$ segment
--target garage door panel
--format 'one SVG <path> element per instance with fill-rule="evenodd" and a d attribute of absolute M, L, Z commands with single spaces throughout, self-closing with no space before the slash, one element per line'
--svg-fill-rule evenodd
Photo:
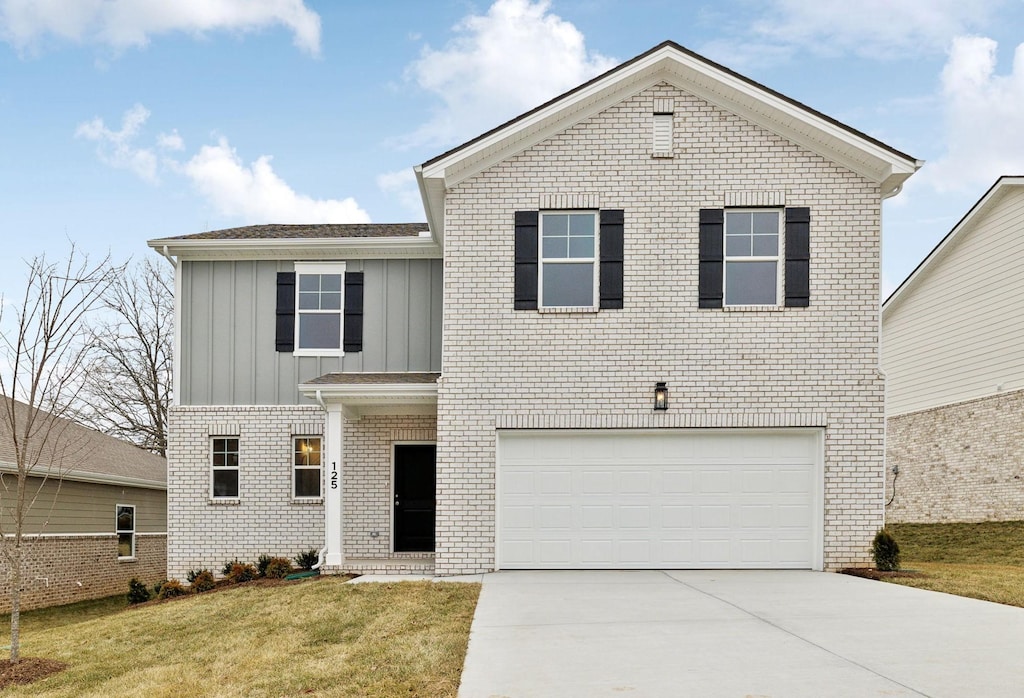
<path fill-rule="evenodd" d="M 502 568 L 811 567 L 818 538 L 812 530 L 816 520 L 815 487 L 819 444 L 816 432 L 781 433 L 608 433 L 517 432 L 500 434 L 498 556 Z"/>

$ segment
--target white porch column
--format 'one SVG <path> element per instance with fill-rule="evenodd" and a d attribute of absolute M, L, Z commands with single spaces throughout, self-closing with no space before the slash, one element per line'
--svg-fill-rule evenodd
<path fill-rule="evenodd" d="M 325 561 L 326 567 L 340 567 L 344 564 L 343 543 L 343 483 L 344 431 L 343 426 L 344 420 L 341 404 L 327 405 L 326 420 L 325 503 L 325 534 L 327 551 Z"/>

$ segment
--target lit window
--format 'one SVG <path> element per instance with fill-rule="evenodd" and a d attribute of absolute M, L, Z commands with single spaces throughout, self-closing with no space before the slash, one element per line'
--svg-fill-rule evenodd
<path fill-rule="evenodd" d="M 597 247 L 597 216 L 595 212 L 560 212 L 556 213 L 540 213 L 540 307 L 580 307 L 591 308 L 595 306 L 597 279 L 596 251 Z"/>
<path fill-rule="evenodd" d="M 116 507 L 116 516 L 115 518 L 116 532 L 118 539 L 118 558 L 131 558 L 135 557 L 135 507 L 132 505 L 122 505 L 118 504 Z"/>
<path fill-rule="evenodd" d="M 295 498 L 319 498 L 321 494 L 321 466 L 322 460 L 321 439 L 317 437 L 296 437 L 294 441 L 293 462 L 293 493 Z"/>
<path fill-rule="evenodd" d="M 302 353 L 319 355 L 340 353 L 342 346 L 343 308 L 343 286 L 344 264 L 296 264 L 296 318 L 295 353 Z"/>
<path fill-rule="evenodd" d="M 212 443 L 212 497 L 217 498 L 237 498 L 239 494 L 239 438 L 213 438 Z"/>
<path fill-rule="evenodd" d="M 742 210 L 725 212 L 725 248 L 724 305 L 778 305 L 780 274 L 780 211 L 763 211 Z"/>

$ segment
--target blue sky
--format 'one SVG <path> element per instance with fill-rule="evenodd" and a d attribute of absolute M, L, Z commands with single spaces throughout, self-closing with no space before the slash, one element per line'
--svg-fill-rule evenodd
<path fill-rule="evenodd" d="M 20 296 L 24 257 L 65 254 L 68 240 L 92 255 L 146 256 L 146 239 L 256 223 L 420 221 L 424 219 L 410 168 L 669 38 L 927 162 L 898 197 L 884 204 L 884 291 L 892 290 L 1001 174 L 1024 174 L 1024 13 L 1023 0 L 768 0 L 630 0 L 553 0 L 328 2 L 324 0 L 0 0 L 0 295 Z"/>

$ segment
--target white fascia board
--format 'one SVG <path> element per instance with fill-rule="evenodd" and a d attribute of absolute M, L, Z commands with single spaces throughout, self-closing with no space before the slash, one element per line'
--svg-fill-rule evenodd
<path fill-rule="evenodd" d="M 54 480 L 63 480 L 108 485 L 133 487 L 146 489 L 167 490 L 166 482 L 123 476 L 95 473 L 73 469 L 62 473 L 57 470 L 51 471 L 41 467 L 36 467 L 28 473 L 29 477 L 46 478 Z M 16 464 L 0 461 L 0 473 L 17 474 L 18 470 Z"/>
<path fill-rule="evenodd" d="M 159 239 L 147 241 L 147 245 L 159 252 L 187 260 L 246 259 L 389 258 L 441 258 L 440 246 L 430 237 L 410 237 L 349 238 L 234 239 L 187 239 L 173 240 Z"/>
<path fill-rule="evenodd" d="M 308 398 L 321 399 L 324 403 L 361 404 L 416 402 L 437 402 L 437 384 L 299 384 L 299 393 Z"/>
<path fill-rule="evenodd" d="M 431 237 L 439 248 L 443 250 L 444 238 L 444 206 L 445 190 L 444 183 L 435 178 L 430 180 L 425 179 L 422 166 L 418 165 L 413 168 L 424 208 Z"/>
<path fill-rule="evenodd" d="M 995 203 L 1004 196 L 1008 188 L 1024 186 L 1024 176 L 1003 176 L 995 183 L 940 242 L 929 253 L 916 268 L 884 302 L 882 306 L 882 315 L 883 319 L 898 302 L 909 293 L 910 289 L 915 286 L 960 238 L 973 228 Z"/>

